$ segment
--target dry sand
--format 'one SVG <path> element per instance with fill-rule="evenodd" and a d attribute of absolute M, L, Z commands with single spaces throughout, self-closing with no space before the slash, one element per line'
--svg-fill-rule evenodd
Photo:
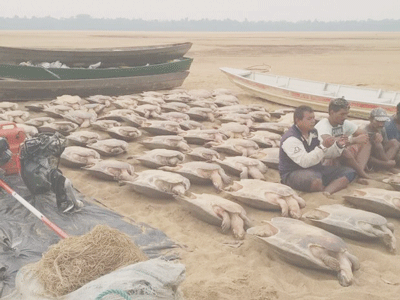
<path fill-rule="evenodd" d="M 400 260 L 399 255 L 390 255 L 381 244 L 355 241 L 345 239 L 350 251 L 360 259 L 361 267 L 355 274 L 355 283 L 349 287 L 341 287 L 334 274 L 300 268 L 288 264 L 269 252 L 262 243 L 248 236 L 240 247 L 236 248 L 228 244 L 234 241 L 232 236 L 222 234 L 220 229 L 198 220 L 174 201 L 150 199 L 130 191 L 128 187 L 96 180 L 85 172 L 64 168 L 65 174 L 81 192 L 98 199 L 112 209 L 139 222 L 144 222 L 162 230 L 171 238 L 186 247 L 180 249 L 181 261 L 187 267 L 187 276 L 181 287 L 187 299 L 252 299 L 256 300 L 281 299 L 398 299 L 400 294 Z M 0 46 L 72 48 L 151 45 L 191 41 L 193 46 L 187 55 L 194 58 L 191 73 L 184 83 L 183 89 L 201 89 L 228 88 L 237 91 L 242 103 L 261 103 L 272 110 L 279 106 L 249 96 L 231 84 L 218 68 L 223 66 L 241 68 L 263 64 L 270 65 L 272 73 L 314 80 L 400 91 L 400 33 L 203 33 L 123 32 L 20 32 L 2 31 L 0 35 Z M 353 183 L 346 189 L 334 195 L 333 199 L 328 199 L 320 193 L 299 193 L 307 202 L 306 211 L 324 204 L 343 203 L 342 197 L 363 186 Z M 276 212 L 267 212 L 245 207 L 250 218 L 257 224 L 280 215 Z M 129 153 L 120 159 L 144 151 L 144 147 L 135 143 L 130 143 Z M 213 193 L 213 187 L 192 186 L 191 191 Z M 278 171 L 268 170 L 267 177 L 273 181 L 279 181 Z M 390 188 L 376 180 L 369 180 L 370 186 Z M 400 221 L 390 218 L 395 225 L 397 238 L 400 231 Z M 375 179 L 381 178 L 385 173 L 373 174 Z"/>

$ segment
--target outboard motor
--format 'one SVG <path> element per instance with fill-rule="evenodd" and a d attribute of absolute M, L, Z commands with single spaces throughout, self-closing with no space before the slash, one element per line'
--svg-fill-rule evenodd
<path fill-rule="evenodd" d="M 58 169 L 60 157 L 65 148 L 65 141 L 61 139 L 60 133 L 41 133 L 33 138 L 25 140 L 21 148 L 20 154 L 21 176 L 25 184 L 33 195 L 39 194 L 52 191 L 56 194 L 57 206 L 59 210 L 66 212 L 81 206 L 80 201 L 76 199 L 71 182 L 67 178 L 63 176 L 61 170 Z"/>

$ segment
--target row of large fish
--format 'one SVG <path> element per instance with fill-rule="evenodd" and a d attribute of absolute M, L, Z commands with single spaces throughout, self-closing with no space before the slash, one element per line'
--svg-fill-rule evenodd
<path fill-rule="evenodd" d="M 278 168 L 279 141 L 282 133 L 292 125 L 292 109 L 269 112 L 259 105 L 242 105 L 233 93 L 224 89 L 212 91 L 202 90 L 187 91 L 179 89 L 163 93 L 153 92 L 115 97 L 97 95 L 85 99 L 75 96 L 62 96 L 50 102 L 26 105 L 24 110 L 18 110 L 18 104 L 3 102 L 0 106 L 0 119 L 18 123 L 30 136 L 40 132 L 57 131 L 65 135 L 68 145 L 61 157 L 61 163 L 67 167 L 80 168 L 103 180 L 118 181 L 131 187 L 134 191 L 155 198 L 174 198 L 200 218 L 213 225 L 221 226 L 223 232 L 232 231 L 235 238 L 244 239 L 246 232 L 261 239 L 286 260 L 298 265 L 333 271 L 337 273 L 341 285 L 346 286 L 351 284 L 353 276 L 352 271 L 359 268 L 358 259 L 348 251 L 345 242 L 336 235 L 341 235 L 349 238 L 381 240 L 391 253 L 396 251 L 396 239 L 393 233 L 394 227 L 384 216 L 400 217 L 400 192 L 377 189 L 363 189 L 345 199 L 365 210 L 350 208 L 343 205 L 325 205 L 301 215 L 306 203 L 291 187 L 265 180 L 268 168 Z M 281 215 L 262 225 L 255 226 L 245 212 L 246 205 L 263 210 L 281 210 Z M 148 169 L 140 172 L 135 172 L 135 166 L 117 157 L 129 152 L 129 143 L 140 143 L 149 150 L 129 157 Z M 190 191 L 191 184 L 213 184 L 216 194 L 196 194 Z M 396 182 L 396 176 L 388 182 Z M 318 228 L 307 223 L 322 227 Z"/>

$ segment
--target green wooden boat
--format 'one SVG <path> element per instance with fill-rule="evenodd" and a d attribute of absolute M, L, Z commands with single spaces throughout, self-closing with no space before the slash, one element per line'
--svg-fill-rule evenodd
<path fill-rule="evenodd" d="M 101 62 L 103 67 L 136 66 L 141 66 L 149 64 L 156 64 L 182 57 L 188 52 L 192 45 L 189 41 L 185 43 L 131 47 L 97 48 L 87 49 L 52 49 L 24 48 L 6 47 L 0 46 L 0 64 L 5 64 L 18 65 L 22 62 L 30 61 L 34 64 L 38 64 L 46 61 L 51 62 L 59 61 L 70 67 L 88 67 L 93 64 Z"/>
<path fill-rule="evenodd" d="M 186 71 L 190 68 L 193 59 L 185 57 L 162 63 L 143 66 L 129 67 L 95 68 L 97 69 L 81 68 L 47 68 L 32 66 L 28 66 L 4 64 L 0 64 L 0 78 L 7 78 L 19 80 L 69 80 L 90 79 L 113 78 L 144 76 Z"/>

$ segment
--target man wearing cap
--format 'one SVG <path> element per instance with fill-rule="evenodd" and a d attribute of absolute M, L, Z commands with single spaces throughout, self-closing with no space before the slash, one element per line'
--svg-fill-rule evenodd
<path fill-rule="evenodd" d="M 329 117 L 321 120 L 316 124 L 315 128 L 318 130 L 319 138 L 323 141 L 328 138 L 334 138 L 335 141 L 342 139 L 346 139 L 346 146 L 341 156 L 338 160 L 330 161 L 330 163 L 335 164 L 339 162 L 343 165 L 348 166 L 354 169 L 361 178 L 371 178 L 365 171 L 370 155 L 371 149 L 371 145 L 369 141 L 368 135 L 365 130 L 360 128 L 354 123 L 348 120 L 347 119 L 350 107 L 348 101 L 343 98 L 337 98 L 330 101 L 328 109 Z"/>
<path fill-rule="evenodd" d="M 364 127 L 368 133 L 372 147 L 371 150 L 371 155 L 368 164 L 370 167 L 380 169 L 391 169 L 395 167 L 396 163 L 394 159 L 400 148 L 400 142 L 395 139 L 390 139 L 389 141 L 385 128 L 385 122 L 390 120 L 390 119 L 385 110 L 381 108 L 376 108 L 371 111 L 370 116 L 370 123 Z"/>

